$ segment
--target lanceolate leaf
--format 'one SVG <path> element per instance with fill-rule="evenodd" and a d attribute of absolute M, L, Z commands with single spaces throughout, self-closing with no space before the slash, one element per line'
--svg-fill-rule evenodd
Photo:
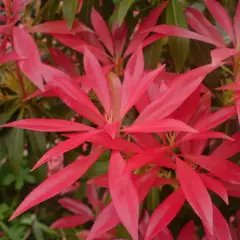
<path fill-rule="evenodd" d="M 136 123 L 140 123 L 151 120 L 156 119 L 160 120 L 168 116 L 180 106 L 197 88 L 201 83 L 208 72 L 212 71 L 215 68 L 211 65 L 207 65 L 192 70 L 178 76 L 171 82 L 171 85 L 165 93 L 159 97 L 145 108 L 141 113 L 135 122 Z M 174 93 L 178 92 L 178 94 Z"/>
<path fill-rule="evenodd" d="M 198 236 L 196 235 L 194 221 L 190 221 L 184 225 L 179 234 L 177 238 L 177 240 L 183 240 L 187 239 L 192 240 L 199 240 Z"/>
<path fill-rule="evenodd" d="M 34 41 L 27 31 L 23 29 L 18 27 L 14 27 L 13 30 L 13 39 L 14 49 L 18 56 L 23 56 L 26 58 L 23 60 L 19 60 L 18 62 L 19 66 L 22 71 L 39 89 L 44 90 L 42 72 L 42 66 L 40 57 L 37 46 L 36 45 Z"/>
<path fill-rule="evenodd" d="M 63 0 L 63 15 L 67 23 L 68 29 L 71 30 L 72 28 L 73 23 L 75 18 L 75 15 L 77 11 L 78 5 L 79 0 Z"/>
<path fill-rule="evenodd" d="M 82 131 L 89 131 L 94 130 L 93 128 L 83 124 L 71 121 L 64 120 L 58 119 L 39 119 L 35 118 L 37 119 L 26 119 L 20 120 L 3 125 L 3 127 L 13 127 L 31 130 L 45 132 L 63 132 Z"/>
<path fill-rule="evenodd" d="M 20 205 L 11 217 L 10 220 L 14 219 L 14 218 L 36 205 L 54 196 L 60 192 L 65 189 L 73 183 L 83 175 L 99 157 L 102 151 L 97 151 L 86 157 L 80 156 L 78 160 L 52 175 L 32 191 L 25 199 Z"/>
<path fill-rule="evenodd" d="M 147 121 L 143 124 L 134 124 L 131 126 L 123 129 L 124 132 L 132 132 L 139 133 L 137 132 L 144 133 L 164 132 L 171 131 L 180 131 L 195 132 L 197 131 L 184 123 L 178 120 L 173 119 L 169 118 L 165 118 L 167 119 L 163 119 L 156 121 Z"/>
<path fill-rule="evenodd" d="M 94 29 L 97 34 L 110 53 L 113 55 L 114 53 L 113 43 L 111 35 L 109 30 L 108 27 L 103 19 L 99 13 L 93 8 L 92 7 L 91 17 L 91 21 Z"/>
<path fill-rule="evenodd" d="M 205 225 L 209 230 L 212 234 L 213 232 L 213 209 L 211 200 L 206 188 L 197 173 L 189 166 L 183 161 L 178 158 L 176 158 L 177 170 L 177 174 L 180 185 L 181 188 L 186 198 L 196 213 L 202 220 Z"/>
<path fill-rule="evenodd" d="M 177 72 L 181 72 L 183 70 L 184 64 L 188 54 L 189 50 L 189 39 L 185 39 L 177 37 L 169 37 L 168 42 L 169 48 L 170 46 L 170 51 L 174 61 Z M 187 28 L 187 25 L 183 10 L 181 3 L 177 0 L 171 0 L 167 7 L 166 19 L 166 23 L 172 25 L 179 26 L 177 27 Z"/>
<path fill-rule="evenodd" d="M 120 25 L 122 24 L 124 19 L 127 14 L 128 11 L 132 5 L 135 1 L 136 0 L 121 0 L 120 4 L 119 4 L 117 12 L 117 16 L 118 24 Z"/>
<path fill-rule="evenodd" d="M 153 213 L 150 218 L 150 219 L 146 232 L 144 240 L 149 240 L 154 239 L 155 236 L 162 230 L 172 221 L 179 211 L 184 203 L 185 199 L 185 198 L 181 190 L 182 189 L 178 189 L 163 201 Z"/>
<path fill-rule="evenodd" d="M 56 229 L 61 228 L 65 229 L 69 228 L 73 228 L 83 224 L 93 219 L 86 216 L 73 215 L 71 216 L 66 216 L 55 221 L 50 227 Z"/>
<path fill-rule="evenodd" d="M 198 176 L 202 177 L 201 178 L 206 187 L 214 192 L 220 196 L 226 203 L 227 204 L 229 203 L 228 198 L 228 196 L 227 191 L 222 183 L 211 177 L 205 174 L 202 174 Z"/>
<path fill-rule="evenodd" d="M 126 228 L 129 232 L 134 240 L 138 240 L 138 225 L 139 207 L 139 203 L 138 194 L 136 189 L 133 183 L 131 178 L 131 174 L 127 174 L 122 176 L 122 172 L 125 166 L 125 162 L 119 152 L 113 152 L 111 155 L 109 171 L 109 184 L 111 196 L 116 212 Z"/>

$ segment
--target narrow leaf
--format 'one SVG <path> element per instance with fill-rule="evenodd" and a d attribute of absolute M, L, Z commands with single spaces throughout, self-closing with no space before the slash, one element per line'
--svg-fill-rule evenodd
<path fill-rule="evenodd" d="M 211 233 L 213 233 L 213 208 L 211 200 L 206 188 L 205 187 L 202 181 L 196 172 L 189 166 L 183 161 L 176 157 L 177 173 L 178 178 L 180 185 L 180 186 L 186 198 L 196 213 L 201 219 Z"/>
<path fill-rule="evenodd" d="M 187 239 L 192 240 L 199 240 L 198 236 L 196 235 L 194 221 L 190 221 L 184 225 L 179 234 L 177 238 L 177 240 L 183 240 Z"/>
<path fill-rule="evenodd" d="M 73 163 L 64 168 L 51 176 L 43 182 L 31 192 L 19 206 L 11 217 L 10 220 L 15 218 L 24 212 L 42 202 L 54 196 L 72 184 L 84 174 L 98 158 L 101 152 L 97 151 L 86 157 L 79 156 L 81 157 Z"/>
<path fill-rule="evenodd" d="M 121 0 L 120 4 L 119 4 L 117 12 L 117 17 L 118 23 L 120 26 L 123 22 L 130 8 L 133 4 L 136 1 L 134 0 Z"/>

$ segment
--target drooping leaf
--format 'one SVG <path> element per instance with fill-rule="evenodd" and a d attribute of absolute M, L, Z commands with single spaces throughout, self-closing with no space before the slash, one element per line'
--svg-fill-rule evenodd
<path fill-rule="evenodd" d="M 138 227 L 139 207 L 139 203 L 138 194 L 136 189 L 133 183 L 131 178 L 131 174 L 127 174 L 122 176 L 122 172 L 125 166 L 125 162 L 119 152 L 112 152 L 110 160 L 109 175 L 109 184 L 111 197 L 116 211 L 119 217 L 124 225 L 131 235 L 134 240 L 138 240 Z"/>
<path fill-rule="evenodd" d="M 83 224 L 93 219 L 86 216 L 72 215 L 70 216 L 64 216 L 64 217 L 57 220 L 51 225 L 51 228 L 56 229 L 63 228 L 61 229 L 73 228 Z"/>
<path fill-rule="evenodd" d="M 6 124 L 3 125 L 3 127 L 12 127 L 36 131 L 47 132 L 63 132 L 82 131 L 89 131 L 94 130 L 93 128 L 83 124 L 71 121 L 64 120 L 58 119 L 44 119 L 36 118 L 34 119 L 24 119 L 16 121 Z"/>
<path fill-rule="evenodd" d="M 54 196 L 60 192 L 65 189 L 73 183 L 85 173 L 93 163 L 97 160 L 101 153 L 99 150 L 86 157 L 79 156 L 79 159 L 74 162 L 51 176 L 43 182 L 31 192 L 19 206 L 11 217 L 10 220 L 14 219 L 19 215 L 36 205 Z"/>
<path fill-rule="evenodd" d="M 147 228 L 144 240 L 150 240 L 152 239 L 172 221 L 179 211 L 184 203 L 185 199 L 185 198 L 181 190 L 182 189 L 178 189 L 163 201 L 153 213 L 150 218 Z"/>
<path fill-rule="evenodd" d="M 71 30 L 72 28 L 72 27 L 75 17 L 77 11 L 78 5 L 79 0 L 63 0 L 63 15 L 67 23 L 68 29 Z"/>
<path fill-rule="evenodd" d="M 180 186 L 186 198 L 196 213 L 201 219 L 210 232 L 213 233 L 213 208 L 210 196 L 209 195 L 206 188 L 197 173 L 189 166 L 183 161 L 176 157 L 177 173 L 178 178 L 180 185 Z"/>
<path fill-rule="evenodd" d="M 174 61 L 177 72 L 181 72 L 183 70 L 185 61 L 187 57 L 189 50 L 189 39 L 185 39 L 177 37 L 169 37 L 168 42 L 169 48 Z M 177 0 L 171 0 L 167 7 L 166 14 L 166 23 L 169 24 L 184 28 L 188 28 L 187 27 L 186 19 L 184 15 L 183 9 L 180 2 Z"/>

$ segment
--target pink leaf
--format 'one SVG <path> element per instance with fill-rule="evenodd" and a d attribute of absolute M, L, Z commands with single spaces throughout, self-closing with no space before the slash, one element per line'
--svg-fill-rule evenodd
<path fill-rule="evenodd" d="M 190 221 L 184 225 L 179 234 L 177 238 L 177 240 L 187 240 L 185 239 L 192 240 L 199 240 L 198 236 L 196 235 L 194 221 Z"/>
<path fill-rule="evenodd" d="M 119 152 L 112 152 L 110 161 L 109 172 L 109 184 L 111 197 L 116 211 L 123 224 L 129 232 L 134 240 L 138 240 L 138 227 L 139 207 L 139 203 L 138 194 L 136 189 L 132 181 L 130 174 L 125 175 L 121 176 L 123 170 L 125 166 L 125 162 Z"/>
<path fill-rule="evenodd" d="M 203 80 L 206 75 L 215 68 L 211 65 L 206 65 L 187 72 L 176 77 L 171 83 L 171 87 L 168 88 L 168 90 L 154 101 L 143 110 L 140 115 L 134 123 L 141 123 L 148 120 L 149 121 L 155 119 L 159 120 L 164 118 L 168 116 L 180 106 L 199 86 Z M 179 94 L 174 94 L 177 92 Z"/>
<path fill-rule="evenodd" d="M 139 133 L 137 132 L 144 133 L 152 133 L 159 132 L 176 131 L 195 132 L 197 131 L 184 123 L 178 120 L 173 119 L 169 118 L 164 118 L 166 119 L 156 120 L 158 121 L 153 120 L 151 121 L 147 121 L 142 124 L 133 124 L 132 126 L 124 128 L 123 131 L 128 133 L 129 132 L 134 132 Z"/>
<path fill-rule="evenodd" d="M 60 204 L 66 209 L 75 214 L 83 216 L 86 216 L 93 219 L 94 215 L 92 211 L 88 206 L 84 204 L 80 201 L 72 198 L 64 197 L 59 199 L 58 202 Z"/>
<path fill-rule="evenodd" d="M 180 185 L 180 186 L 185 196 L 189 203 L 193 208 L 196 213 L 201 219 L 211 233 L 213 232 L 213 209 L 211 199 L 207 191 L 207 190 L 199 176 L 194 170 L 183 161 L 176 157 L 177 173 L 178 178 Z"/>
<path fill-rule="evenodd" d="M 159 141 L 151 134 L 143 133 L 132 133 L 131 136 L 137 144 L 145 150 L 148 150 L 152 148 L 156 148 L 161 147 L 161 145 Z"/>
<path fill-rule="evenodd" d="M 212 39 L 217 42 L 219 42 L 220 45 L 224 46 L 225 44 L 225 43 L 220 32 L 209 22 L 201 12 L 196 9 L 192 8 L 186 8 L 185 10 L 185 14 L 187 18 L 187 21 L 191 28 L 193 29 L 202 35 Z"/>
<path fill-rule="evenodd" d="M 235 49 L 223 48 L 218 48 L 211 51 L 212 64 L 213 62 L 213 64 L 217 64 L 224 60 L 225 59 L 233 56 L 239 53 L 239 51 Z"/>
<path fill-rule="evenodd" d="M 163 65 L 158 68 L 157 69 L 150 72 L 141 77 L 138 75 L 140 74 L 135 71 L 136 79 L 132 78 L 128 78 L 133 81 L 134 84 L 131 85 L 126 83 L 127 79 L 126 78 L 123 84 L 121 109 L 121 115 L 122 117 L 126 114 L 128 110 L 130 110 L 133 105 L 139 100 L 142 95 L 147 89 L 147 88 L 155 79 L 163 69 L 165 65 Z M 134 78 L 134 73 L 133 76 Z"/>
<path fill-rule="evenodd" d="M 24 57 L 19 56 L 14 52 L 8 52 L 4 54 L 5 55 L 0 56 L 0 64 L 3 64 L 8 62 L 20 60 L 24 60 L 26 58 Z"/>
<path fill-rule="evenodd" d="M 220 196 L 226 203 L 227 204 L 229 203 L 228 198 L 227 190 L 226 189 L 223 184 L 220 183 L 222 182 L 215 180 L 217 179 L 212 178 L 205 174 L 201 174 L 200 176 L 202 180 L 206 187 L 214 192 Z"/>
<path fill-rule="evenodd" d="M 109 187 L 108 174 L 103 174 L 105 175 L 101 175 L 96 177 L 89 180 L 88 181 L 87 183 L 90 184 L 97 185 L 95 186 L 107 188 Z"/>
<path fill-rule="evenodd" d="M 44 154 L 41 158 L 35 165 L 32 170 L 34 170 L 51 159 L 51 158 L 59 156 L 66 152 L 67 152 L 79 146 L 86 141 L 87 141 L 93 136 L 99 133 L 98 131 L 93 131 L 95 132 L 91 132 L 83 133 L 74 138 L 71 138 L 59 143 Z"/>
<path fill-rule="evenodd" d="M 215 176 L 232 183 L 240 183 L 240 167 L 236 164 L 230 161 L 224 159 L 220 157 L 216 157 L 200 155 L 184 155 L 185 158 L 193 162 L 194 163 L 199 165 L 215 175 Z"/>
<path fill-rule="evenodd" d="M 172 221 L 179 211 L 184 203 L 185 199 L 185 198 L 181 190 L 182 189 L 178 189 L 164 200 L 157 208 L 153 213 L 150 218 L 150 219 L 146 232 L 144 240 L 150 240 L 157 236 L 161 230 L 162 230 Z"/>
<path fill-rule="evenodd" d="M 81 157 L 71 164 L 52 175 L 43 182 L 32 191 L 24 200 L 19 206 L 10 219 L 11 220 L 15 218 L 24 212 L 42 202 L 54 196 L 60 192 L 68 187 L 83 175 L 99 157 L 101 152 L 97 151 L 86 157 L 79 156 Z"/>
<path fill-rule="evenodd" d="M 16 27 L 14 27 L 13 30 L 13 41 L 14 49 L 17 55 L 22 56 L 26 57 L 25 58 L 24 60 L 20 60 L 19 59 L 18 64 L 21 70 L 36 86 L 42 90 L 44 90 L 43 80 L 42 75 L 42 66 L 40 57 L 37 46 L 36 45 L 32 37 L 24 29 Z"/>
<path fill-rule="evenodd" d="M 93 128 L 83 124 L 71 121 L 64 120 L 58 119 L 47 119 L 41 118 L 43 119 L 25 119 L 16 121 L 3 125 L 3 127 L 14 127 L 31 130 L 43 132 L 62 132 L 81 131 L 88 131 L 95 130 Z"/>
<path fill-rule="evenodd" d="M 233 43 L 234 45 L 235 43 L 235 37 L 234 30 L 232 24 L 232 22 L 225 8 L 221 6 L 222 5 L 215 0 L 205 0 L 205 3 L 208 9 L 217 22 L 223 29 L 228 35 Z"/>
<path fill-rule="evenodd" d="M 87 47 L 85 47 L 84 54 L 84 66 L 86 74 L 88 78 L 88 81 L 90 81 L 95 92 L 97 96 L 102 104 L 104 108 L 106 113 L 109 114 L 111 105 L 110 100 L 110 96 L 108 87 L 107 80 L 99 63 L 95 56 L 89 51 Z"/>
<path fill-rule="evenodd" d="M 76 20 L 75 20 L 71 29 L 71 30 L 68 29 L 66 21 L 62 20 L 58 20 L 56 21 L 51 21 L 36 25 L 29 29 L 30 32 L 35 33 L 39 32 L 49 34 L 75 34 L 75 33 L 87 31 L 88 32 L 94 32 L 84 24 Z"/>
<path fill-rule="evenodd" d="M 127 25 L 125 22 L 123 22 L 120 27 L 118 23 L 114 23 L 112 29 L 112 36 L 115 52 L 116 56 L 119 57 L 121 56 L 126 42 L 128 30 Z"/>
<path fill-rule="evenodd" d="M 93 8 L 92 7 L 91 17 L 91 21 L 94 29 L 96 33 L 99 37 L 100 39 L 112 55 L 114 54 L 113 43 L 111 35 L 109 30 L 108 27 L 103 19 L 99 13 Z"/>
<path fill-rule="evenodd" d="M 83 224 L 93 219 L 86 216 L 73 215 L 71 216 L 66 216 L 55 221 L 50 227 L 54 229 L 64 228 L 63 229 L 73 228 Z"/>
<path fill-rule="evenodd" d="M 90 203 L 94 209 L 97 214 L 100 211 L 101 207 L 100 200 L 99 202 L 98 194 L 96 186 L 92 185 L 87 185 L 87 197 Z"/>

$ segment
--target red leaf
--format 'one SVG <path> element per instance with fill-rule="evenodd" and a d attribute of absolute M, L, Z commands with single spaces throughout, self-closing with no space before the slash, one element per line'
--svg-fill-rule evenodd
<path fill-rule="evenodd" d="M 16 27 L 14 27 L 13 30 L 13 41 L 14 49 L 15 51 L 18 56 L 24 56 L 25 58 L 24 60 L 20 60 L 19 59 L 18 64 L 21 70 L 36 86 L 42 90 L 44 90 L 43 80 L 42 73 L 42 66 L 40 57 L 37 46 L 36 45 L 32 37 L 24 29 Z"/>
<path fill-rule="evenodd" d="M 79 156 L 81 157 L 71 164 L 52 175 L 43 182 L 32 191 L 24 200 L 19 206 L 11 217 L 10 220 L 14 219 L 21 214 L 29 209 L 50 198 L 54 196 L 71 185 L 85 173 L 98 158 L 102 152 L 98 151 L 86 157 Z"/>
<path fill-rule="evenodd" d="M 70 57 L 67 56 L 59 50 L 55 48 L 50 48 L 49 50 L 54 61 L 59 67 L 63 69 L 66 73 L 72 77 L 74 77 L 78 75 L 76 68 L 76 67 L 72 61 Z"/>
<path fill-rule="evenodd" d="M 83 54 L 84 52 L 84 46 L 87 46 L 95 55 L 101 62 L 107 65 L 107 64 L 111 64 L 109 57 L 104 51 L 96 47 L 90 45 L 85 42 L 81 37 L 77 35 L 72 35 L 54 34 L 53 36 L 59 41 L 63 44 Z"/>
<path fill-rule="evenodd" d="M 89 51 L 87 47 L 85 47 L 84 54 L 84 66 L 88 81 L 90 81 L 95 92 L 97 96 L 102 104 L 104 108 L 106 113 L 109 114 L 111 105 L 110 100 L 110 96 L 108 87 L 107 80 L 99 63 L 95 56 Z"/>
<path fill-rule="evenodd" d="M 205 117 L 197 122 L 194 126 L 197 130 L 202 132 L 214 128 L 227 120 L 236 114 L 236 110 L 235 106 L 231 106 L 229 107 L 225 107 Z"/>
<path fill-rule="evenodd" d="M 167 2 L 165 2 L 165 3 L 158 7 L 153 9 L 143 22 L 140 25 L 138 31 L 136 31 L 132 37 L 132 38 L 124 55 L 124 57 L 128 57 L 127 56 L 135 51 L 146 37 L 147 37 L 148 33 L 144 32 L 155 25 L 159 17 L 165 8 L 167 4 Z"/>
<path fill-rule="evenodd" d="M 120 27 L 118 23 L 114 23 L 112 29 L 112 37 L 115 51 L 116 57 L 120 57 L 121 56 L 126 42 L 128 30 L 126 22 L 123 22 Z"/>
<path fill-rule="evenodd" d="M 144 133 L 151 133 L 160 132 L 177 131 L 192 132 L 196 132 L 196 130 L 191 127 L 187 125 L 181 121 L 169 118 L 164 118 L 166 119 L 146 121 L 144 123 L 140 124 L 133 124 L 133 125 L 129 127 L 126 127 L 121 131 L 128 132 L 126 133 L 130 132 L 139 133 L 137 132 Z"/>
<path fill-rule="evenodd" d="M 214 228 L 214 232 L 213 236 L 217 238 L 215 239 L 222 240 L 232 240 L 231 234 L 229 229 L 227 221 L 226 221 L 217 207 L 213 205 L 213 212 Z"/>
<path fill-rule="evenodd" d="M 235 37 L 234 30 L 232 24 L 232 22 L 225 8 L 221 6 L 222 5 L 215 0 L 205 0 L 205 3 L 208 9 L 217 22 L 223 29 L 228 35 L 234 44 L 235 44 Z"/>
<path fill-rule="evenodd" d="M 95 217 L 92 211 L 88 206 L 84 204 L 80 201 L 72 198 L 64 197 L 59 199 L 58 202 L 60 204 L 65 208 L 71 212 L 78 215 L 85 216 L 91 218 Z"/>
<path fill-rule="evenodd" d="M 212 152 L 211 155 L 213 157 L 219 157 L 225 159 L 229 158 L 233 156 L 239 152 L 240 152 L 239 146 L 240 144 L 240 133 L 238 132 L 231 136 L 235 140 L 233 141 L 229 141 L 231 140 L 225 141 Z"/>
<path fill-rule="evenodd" d="M 187 240 L 185 239 L 192 240 L 199 240 L 198 236 L 196 234 L 195 230 L 194 221 L 190 221 L 184 225 L 179 234 L 177 238 L 177 240 Z"/>
<path fill-rule="evenodd" d="M 217 64 L 224 60 L 225 59 L 233 56 L 239 53 L 239 51 L 235 49 L 223 48 L 218 48 L 211 51 L 212 64 L 213 62 L 213 64 Z"/>
<path fill-rule="evenodd" d="M 24 55 L 23 57 L 19 56 L 14 52 L 8 52 L 4 54 L 5 55 L 0 56 L 0 64 L 3 64 L 8 62 L 20 60 L 24 60 L 25 59 Z"/>
<path fill-rule="evenodd" d="M 42 66 L 43 70 L 43 74 L 44 78 L 48 84 L 54 88 L 58 88 L 54 90 L 64 103 L 71 107 L 72 108 L 80 114 L 93 122 L 99 125 L 103 125 L 105 122 L 105 120 L 93 103 L 91 101 L 84 91 L 79 87 L 77 83 L 72 80 L 68 75 L 61 71 L 55 68 L 51 67 L 47 65 Z"/>
<path fill-rule="evenodd" d="M 189 166 L 183 161 L 176 157 L 177 173 L 178 178 L 180 185 L 180 186 L 186 198 L 196 213 L 201 219 L 211 233 L 213 232 L 213 209 L 211 199 L 202 181 L 197 173 Z"/>
<path fill-rule="evenodd" d="M 87 185 L 87 196 L 88 200 L 92 206 L 96 213 L 98 213 L 100 211 L 101 207 L 100 201 L 99 200 L 97 191 L 96 186 L 92 185 Z"/>
<path fill-rule="evenodd" d="M 133 105 L 137 103 L 137 102 L 143 94 L 147 89 L 147 88 L 155 79 L 163 69 L 165 65 L 163 65 L 158 68 L 146 74 L 140 78 L 139 74 L 136 70 L 132 77 L 128 77 L 124 80 L 123 85 L 122 95 L 121 110 L 121 115 L 122 117 L 126 114 L 128 110 L 130 110 Z M 128 79 L 133 81 L 133 83 L 131 83 L 127 82 Z M 126 73 L 125 71 L 125 78 L 128 74 L 127 71 Z M 136 78 L 134 80 L 134 78 L 136 74 Z"/>
<path fill-rule="evenodd" d="M 155 32 L 161 34 L 163 34 L 169 36 L 174 36 L 183 38 L 187 38 L 201 41 L 209 43 L 214 45 L 218 47 L 225 47 L 225 45 L 220 44 L 219 41 L 217 41 L 214 39 L 196 33 L 182 28 L 176 27 L 178 26 L 169 25 L 161 24 L 163 25 L 158 25 L 154 27 L 147 31 Z"/>
<path fill-rule="evenodd" d="M 41 118 L 43 119 L 25 119 L 16 121 L 3 125 L 3 127 L 14 127 L 31 130 L 43 132 L 62 132 L 81 131 L 90 131 L 95 130 L 95 129 L 89 126 L 76 122 L 58 119 L 47 119 Z"/>
<path fill-rule="evenodd" d="M 97 185 L 95 186 L 107 188 L 109 187 L 108 174 L 103 174 L 105 175 L 101 175 L 96 177 L 89 180 L 88 181 L 87 183 L 90 184 Z"/>
<path fill-rule="evenodd" d="M 121 222 L 115 210 L 113 203 L 111 202 L 103 209 L 94 222 L 94 223 L 87 238 L 87 240 L 92 240 L 100 236 L 113 228 Z"/>
<path fill-rule="evenodd" d="M 158 233 L 162 230 L 172 221 L 179 211 L 184 203 L 185 199 L 185 198 L 181 190 L 182 189 L 178 189 L 164 200 L 157 208 L 153 213 L 150 218 L 150 219 L 145 236 L 144 240 L 150 240 L 157 236 Z"/>
<path fill-rule="evenodd" d="M 99 37 L 100 39 L 112 55 L 114 54 L 113 43 L 111 35 L 109 31 L 108 27 L 103 19 L 99 13 L 93 8 L 92 7 L 91 18 L 91 22 L 96 33 Z"/>
<path fill-rule="evenodd" d="M 206 75 L 215 68 L 211 65 L 206 65 L 187 72 L 176 77 L 171 83 L 171 87 L 162 95 L 145 108 L 135 122 L 136 123 L 141 123 L 145 121 L 156 120 L 156 119 L 160 120 L 168 116 L 180 106 L 199 86 L 203 80 Z M 179 94 L 174 94 L 177 92 Z"/>
<path fill-rule="evenodd" d="M 230 161 L 226 160 L 225 160 L 221 157 L 216 157 L 200 155 L 184 155 L 184 157 L 193 162 L 199 165 L 215 175 L 215 176 L 227 181 L 231 183 L 240 183 L 240 167 L 236 164 Z"/>
<path fill-rule="evenodd" d="M 87 141 L 94 135 L 98 134 L 100 132 L 96 131 L 94 132 L 90 132 L 79 134 L 77 137 L 68 139 L 62 142 L 61 142 L 54 147 L 52 148 L 44 154 L 41 158 L 35 165 L 32 170 L 34 170 L 39 167 L 43 164 L 50 160 L 51 158 L 59 156 L 79 146 L 86 141 Z"/>
<path fill-rule="evenodd" d="M 94 32 L 84 24 L 76 20 L 75 20 L 71 29 L 71 30 L 68 29 L 66 21 L 62 20 L 57 20 L 59 21 L 51 21 L 36 25 L 29 29 L 30 32 L 35 33 L 39 32 L 49 34 L 74 34 L 80 32 L 86 32 L 84 31 Z"/>
<path fill-rule="evenodd" d="M 202 180 L 206 187 L 214 192 L 220 196 L 226 203 L 227 204 L 229 204 L 227 191 L 223 184 L 215 179 L 210 177 L 205 174 L 200 174 L 200 176 Z"/>
<path fill-rule="evenodd" d="M 192 8 L 186 8 L 185 10 L 185 14 L 187 18 L 187 21 L 191 28 L 193 29 L 202 35 L 212 39 L 217 42 L 219 42 L 220 45 L 224 46 L 225 44 L 225 43 L 220 32 L 209 22 L 201 12 L 196 9 Z"/>
<path fill-rule="evenodd" d="M 72 216 L 66 216 L 55 221 L 50 227 L 54 229 L 64 228 L 63 229 L 73 228 L 83 224 L 93 219 L 86 216 L 84 216 L 74 215 Z"/>
<path fill-rule="evenodd" d="M 125 175 L 121 176 L 123 170 L 125 166 L 125 162 L 119 152 L 112 152 L 110 160 L 109 173 L 109 182 L 110 192 L 114 207 L 117 213 L 123 224 L 129 232 L 134 240 L 138 240 L 138 227 L 139 207 L 139 203 L 138 194 L 136 189 L 132 181 L 130 174 Z"/>

